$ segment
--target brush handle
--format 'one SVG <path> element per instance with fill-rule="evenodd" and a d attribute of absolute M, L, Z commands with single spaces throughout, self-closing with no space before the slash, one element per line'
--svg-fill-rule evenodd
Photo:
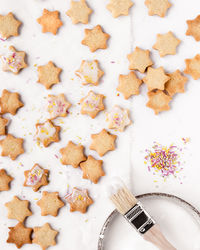
<path fill-rule="evenodd" d="M 170 242 L 165 238 L 160 229 L 158 225 L 155 225 L 150 229 L 143 235 L 144 239 L 152 243 L 156 246 L 161 250 L 176 250 L 176 248 L 172 246 Z"/>

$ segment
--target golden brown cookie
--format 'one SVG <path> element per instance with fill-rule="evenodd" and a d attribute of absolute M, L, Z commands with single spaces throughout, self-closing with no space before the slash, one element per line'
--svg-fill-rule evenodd
<path fill-rule="evenodd" d="M 24 153 L 23 145 L 23 141 L 25 141 L 21 138 L 17 138 L 9 134 L 2 140 L 0 140 L 0 145 L 2 149 L 1 156 L 8 156 L 13 160 L 15 160 L 19 155 Z"/>
<path fill-rule="evenodd" d="M 20 222 L 14 227 L 9 227 L 10 231 L 9 232 L 9 236 L 7 240 L 7 243 L 11 243 L 15 244 L 17 248 L 21 248 L 24 244 L 32 244 L 31 235 L 33 230 L 32 228 L 28 228 L 23 225 L 24 224 Z"/>
<path fill-rule="evenodd" d="M 157 15 L 161 17 L 164 17 L 166 14 L 167 10 L 171 7 L 171 3 L 167 0 L 145 0 L 145 5 L 146 5 L 148 9 L 148 13 L 150 16 Z"/>
<path fill-rule="evenodd" d="M 96 134 L 92 134 L 91 136 L 92 140 L 90 147 L 91 150 L 95 150 L 99 155 L 100 156 L 101 156 L 105 155 L 108 151 L 112 151 L 115 150 L 115 141 L 117 137 L 116 135 L 111 134 L 107 131 L 104 128 L 100 133 Z"/>
<path fill-rule="evenodd" d="M 180 44 L 181 40 L 177 39 L 171 31 L 167 32 L 169 33 L 163 34 L 158 34 L 157 36 L 157 40 L 155 44 L 153 46 L 154 49 L 158 50 L 161 57 L 163 57 L 167 55 L 175 55 L 176 53 L 176 49 L 179 44 Z"/>
<path fill-rule="evenodd" d="M 81 106 L 81 114 L 86 114 L 90 116 L 91 118 L 95 118 L 100 111 L 104 110 L 104 105 L 103 103 L 104 95 L 99 94 L 95 94 L 93 91 L 89 91 L 88 95 L 80 100 Z"/>
<path fill-rule="evenodd" d="M 81 163 L 80 162 L 80 166 L 83 172 L 83 177 L 84 179 L 88 179 L 92 181 L 92 182 L 96 184 L 99 181 L 100 177 L 104 176 L 105 174 L 105 173 L 102 168 L 103 161 L 101 160 L 97 160 L 93 157 L 90 155 L 89 155 L 86 161 Z"/>
<path fill-rule="evenodd" d="M 20 222 L 24 222 L 25 218 L 32 215 L 32 213 L 29 209 L 29 201 L 27 200 L 21 200 L 16 196 L 14 196 L 12 200 L 12 201 L 5 203 L 6 208 L 7 206 L 8 212 L 8 218 L 11 219 L 15 219 L 19 221 Z"/>
<path fill-rule="evenodd" d="M 99 64 L 98 60 L 89 61 L 87 60 L 83 60 L 79 69 L 75 72 L 78 77 L 82 80 L 82 84 L 85 85 L 90 84 L 95 86 L 99 84 L 100 77 L 101 78 L 104 74 L 104 72 L 99 68 Z"/>
<path fill-rule="evenodd" d="M 22 69 L 27 67 L 27 65 L 25 61 L 26 53 L 22 51 L 18 51 L 12 46 L 10 46 L 8 51 L 0 56 L 1 61 L 3 66 L 2 67 L 3 71 L 9 71 L 15 74 L 18 74 Z"/>
<path fill-rule="evenodd" d="M 133 2 L 130 0 L 110 0 L 106 7 L 107 7 L 107 8 L 111 13 L 114 18 L 116 18 L 122 15 L 123 15 L 127 16 L 129 13 L 129 9 L 133 6 Z"/>
<path fill-rule="evenodd" d="M 139 88 L 142 83 L 142 80 L 138 78 L 134 72 L 132 70 L 128 75 L 124 75 L 120 74 L 119 77 L 119 84 L 117 88 L 117 92 L 118 91 L 123 94 L 124 98 L 127 99 L 131 97 L 133 95 L 138 95 L 139 93 Z"/>
<path fill-rule="evenodd" d="M 38 164 L 36 164 L 29 170 L 24 171 L 25 178 L 24 185 L 24 186 L 28 187 L 32 187 L 33 191 L 35 192 L 39 190 L 41 186 L 46 186 L 48 183 L 49 170 L 45 169 L 44 169 Z"/>
<path fill-rule="evenodd" d="M 18 109 L 24 106 L 24 105 L 20 100 L 20 95 L 18 93 L 14 92 L 9 92 L 8 90 L 4 89 L 2 93 L 2 95 L 0 99 L 0 102 L 1 114 L 10 113 L 13 115 L 15 115 Z"/>
<path fill-rule="evenodd" d="M 115 105 L 111 110 L 111 111 L 106 113 L 106 120 L 108 123 L 108 128 L 112 129 L 116 129 L 118 131 L 123 132 L 126 126 L 130 125 L 132 123 L 129 117 L 129 111 L 128 109 L 124 109 L 120 107 L 117 105 Z"/>
<path fill-rule="evenodd" d="M 43 191 L 42 196 L 42 197 L 37 203 L 37 204 L 41 209 L 41 215 L 44 216 L 51 215 L 55 217 L 58 213 L 58 210 L 64 206 L 64 204 L 61 200 L 58 192 L 51 192 Z"/>
<path fill-rule="evenodd" d="M 49 246 L 53 246 L 57 244 L 56 243 L 55 239 L 58 233 L 57 231 L 52 229 L 50 225 L 47 223 L 40 227 L 33 227 L 34 235 L 32 242 L 33 243 L 40 245 L 41 249 L 44 250 L 48 248 Z"/>
<path fill-rule="evenodd" d="M 7 131 L 6 130 L 6 126 L 7 126 L 9 121 L 7 120 L 9 119 L 3 118 L 1 115 L 0 117 L 0 135 L 5 135 Z"/>
<path fill-rule="evenodd" d="M 93 204 L 93 200 L 90 197 L 87 189 L 82 189 L 82 190 L 75 187 L 74 187 L 71 193 L 66 195 L 65 197 L 66 201 L 70 204 L 70 212 L 78 211 L 82 213 L 86 213 L 88 206 L 91 206 L 89 205 Z"/>
<path fill-rule="evenodd" d="M 38 17 L 37 21 L 41 26 L 42 24 L 42 31 L 43 33 L 50 32 L 55 35 L 56 35 L 58 30 L 63 24 L 59 17 L 59 11 L 49 11 L 46 9 L 43 10 L 43 14 L 39 19 Z"/>
<path fill-rule="evenodd" d="M 86 0 L 82 0 L 76 1 L 71 0 L 70 8 L 66 13 L 71 19 L 73 24 L 81 23 L 85 24 L 89 23 L 88 22 L 89 17 L 93 11 L 89 8 L 86 2 Z"/>
<path fill-rule="evenodd" d="M 188 20 L 187 22 L 188 28 L 186 34 L 186 35 L 191 36 L 193 36 L 194 37 L 196 41 L 200 41 L 200 15 L 198 15 L 195 19 L 191 20 Z"/>
<path fill-rule="evenodd" d="M 163 91 L 159 90 L 155 90 L 155 91 L 148 92 L 149 101 L 147 102 L 146 106 L 153 109 L 156 115 L 160 113 L 158 112 L 166 111 L 170 109 L 169 102 L 173 99 L 170 96 L 166 95 Z"/>
<path fill-rule="evenodd" d="M 144 73 L 149 66 L 153 65 L 153 63 L 150 57 L 150 51 L 148 50 L 144 50 L 138 47 L 136 47 L 134 51 L 130 54 L 127 55 L 127 57 L 129 61 L 129 69 L 132 70 L 137 70 L 141 72 L 142 73 Z"/>
<path fill-rule="evenodd" d="M 86 160 L 87 159 L 85 155 L 84 154 L 84 146 L 75 144 L 71 141 L 70 140 L 65 148 L 60 149 L 61 156 L 62 154 L 61 163 L 64 165 L 71 165 L 75 168 L 77 168 L 81 162 Z"/>
<path fill-rule="evenodd" d="M 46 122 L 42 123 L 37 123 L 36 126 L 37 132 L 36 130 L 36 135 L 35 137 L 38 144 L 40 144 L 40 143 L 44 145 L 44 147 L 48 147 L 52 142 L 58 142 L 60 140 L 59 135 L 60 130 L 60 126 L 55 126 L 51 120 L 47 120 Z"/>
<path fill-rule="evenodd" d="M 21 22 L 15 18 L 12 12 L 11 12 L 4 16 L 2 15 L 0 15 L 0 38 L 1 40 L 5 40 L 12 36 L 17 36 L 19 35 L 18 31 L 21 24 Z"/>
<path fill-rule="evenodd" d="M 183 93 L 185 92 L 184 85 L 187 83 L 188 79 L 188 78 L 181 74 L 180 70 L 176 70 L 176 71 L 170 74 L 167 75 L 171 78 L 170 79 L 165 85 L 165 89 L 167 92 L 171 97 L 177 93 Z"/>
<path fill-rule="evenodd" d="M 38 80 L 37 82 L 45 86 L 47 88 L 45 89 L 49 89 L 53 86 L 51 85 L 57 84 L 61 81 L 60 80 L 59 76 L 62 70 L 61 68 L 56 67 L 52 61 L 49 61 L 48 64 L 42 66 L 38 66 Z"/>
<path fill-rule="evenodd" d="M 0 169 L 0 191 L 8 191 L 10 188 L 10 183 L 13 179 L 14 178 L 7 174 L 7 173 L 5 169 Z"/>
<path fill-rule="evenodd" d="M 103 32 L 102 29 L 100 25 L 98 25 L 93 28 L 94 29 L 85 29 L 85 37 L 82 41 L 82 44 L 87 46 L 89 47 L 91 52 L 94 52 L 99 49 L 106 49 L 107 47 L 107 40 L 109 39 L 110 35 L 107 35 L 109 34 Z"/>
<path fill-rule="evenodd" d="M 67 116 L 68 110 L 71 106 L 71 102 L 70 104 L 66 99 L 64 94 L 60 94 L 56 96 L 54 95 L 48 95 L 47 100 L 48 103 L 47 108 L 48 113 L 49 112 L 51 120 L 52 119 L 54 119 L 58 117 L 63 117 Z"/>
<path fill-rule="evenodd" d="M 184 71 L 185 74 L 188 74 L 192 76 L 194 80 L 196 80 L 200 78 L 200 54 L 197 54 L 194 58 L 190 59 L 186 59 L 185 61 L 186 65 L 186 69 Z"/>
<path fill-rule="evenodd" d="M 163 67 L 155 68 L 149 67 L 147 71 L 147 73 L 146 77 L 143 78 L 144 83 L 146 83 L 148 88 L 148 91 L 151 91 L 156 89 L 163 90 L 165 89 L 165 83 L 170 80 L 170 77 L 166 75 L 164 70 Z"/>

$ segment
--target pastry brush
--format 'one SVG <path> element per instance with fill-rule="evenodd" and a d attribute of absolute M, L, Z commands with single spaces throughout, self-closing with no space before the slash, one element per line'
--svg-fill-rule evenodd
<path fill-rule="evenodd" d="M 159 226 L 155 222 L 153 219 L 144 208 L 143 206 L 134 196 L 128 189 L 121 180 L 122 179 L 117 178 L 108 188 L 109 197 L 116 207 L 119 213 L 121 213 L 128 222 L 142 235 L 144 239 L 152 243 L 156 246 L 161 250 L 177 250 L 172 245 L 164 236 L 160 230 Z"/>

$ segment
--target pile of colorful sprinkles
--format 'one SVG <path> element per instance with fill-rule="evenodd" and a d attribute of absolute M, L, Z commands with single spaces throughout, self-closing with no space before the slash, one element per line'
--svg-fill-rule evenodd
<path fill-rule="evenodd" d="M 144 163 L 147 164 L 149 172 L 153 171 L 154 174 L 158 174 L 165 179 L 170 176 L 178 177 L 177 176 L 177 174 L 183 169 L 181 166 L 180 158 L 180 154 L 182 150 L 183 149 L 178 147 L 172 144 L 168 147 L 167 146 L 163 146 L 160 144 L 156 142 L 155 141 L 151 150 L 147 149 L 145 150 L 146 154 Z"/>

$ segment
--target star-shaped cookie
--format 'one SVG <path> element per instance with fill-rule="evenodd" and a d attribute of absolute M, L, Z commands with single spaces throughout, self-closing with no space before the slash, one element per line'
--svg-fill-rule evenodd
<path fill-rule="evenodd" d="M 132 70 L 137 70 L 141 72 L 142 73 L 144 73 L 149 66 L 153 65 L 153 63 L 150 57 L 150 51 L 148 50 L 144 50 L 138 47 L 136 47 L 134 51 L 130 54 L 127 55 L 127 57 L 129 61 L 129 69 Z"/>
<path fill-rule="evenodd" d="M 17 138 L 13 136 L 10 134 L 8 134 L 4 139 L 0 140 L 0 145 L 2 149 L 1 156 L 8 156 L 13 160 L 15 160 L 19 155 L 24 153 L 23 145 L 23 141 L 25 141 L 21 138 Z"/>
<path fill-rule="evenodd" d="M 196 41 L 200 41 L 200 15 L 199 15 L 193 20 L 188 20 L 187 22 L 188 28 L 186 33 L 187 34 L 185 35 L 192 36 L 194 37 Z"/>
<path fill-rule="evenodd" d="M 88 95 L 80 100 L 81 106 L 81 114 L 86 114 L 90 116 L 91 118 L 95 118 L 100 111 L 104 110 L 104 105 L 103 103 L 104 95 L 100 94 L 96 94 L 92 91 L 89 91 Z"/>
<path fill-rule="evenodd" d="M 90 60 L 83 60 L 79 69 L 79 70 L 76 71 L 76 75 L 82 80 L 82 84 L 84 85 L 91 84 L 95 86 L 99 84 L 100 77 L 101 78 L 104 74 L 104 73 L 99 67 L 99 65 L 98 60 L 88 61 Z"/>
<path fill-rule="evenodd" d="M 200 54 L 197 54 L 194 58 L 190 59 L 186 59 L 185 61 L 186 65 L 186 69 L 184 71 L 185 74 L 188 74 L 192 76 L 194 80 L 196 80 L 200 78 Z"/>
<path fill-rule="evenodd" d="M 175 55 L 176 53 L 176 49 L 178 45 L 179 45 L 181 41 L 175 37 L 173 33 L 170 30 L 168 33 L 164 34 L 158 34 L 157 36 L 157 40 L 155 44 L 153 46 L 154 49 L 158 50 L 161 57 L 163 57 L 167 55 Z"/>
<path fill-rule="evenodd" d="M 12 12 L 11 12 L 4 16 L 2 15 L 0 15 L 0 39 L 5 40 L 12 36 L 17 36 L 19 35 L 18 31 L 21 24 L 21 22 L 17 20 L 14 16 Z"/>
<path fill-rule="evenodd" d="M 0 135 L 5 135 L 6 133 L 6 126 L 7 126 L 9 121 L 7 120 L 9 119 L 3 118 L 1 115 L 0 118 Z"/>
<path fill-rule="evenodd" d="M 87 159 L 85 155 L 84 154 L 84 146 L 75 144 L 71 141 L 70 140 L 65 148 L 60 149 L 61 156 L 62 154 L 61 163 L 64 165 L 71 165 L 75 168 L 77 168 L 81 162 L 86 160 Z"/>
<path fill-rule="evenodd" d="M 52 85 L 56 84 L 60 82 L 59 76 L 62 70 L 61 68 L 56 67 L 52 61 L 49 61 L 48 64 L 41 66 L 39 66 L 37 70 L 38 70 L 38 80 L 37 82 L 45 86 L 47 88 L 45 89 L 49 89 L 53 86 Z"/>
<path fill-rule="evenodd" d="M 12 243 L 16 245 L 18 247 L 16 248 L 20 248 L 25 244 L 32 244 L 31 235 L 33 230 L 32 228 L 28 228 L 23 225 L 24 224 L 20 222 L 14 227 L 9 227 L 10 231 L 9 232 L 9 236 L 7 240 L 7 243 Z"/>
<path fill-rule="evenodd" d="M 61 200 L 58 192 L 51 192 L 43 191 L 42 196 L 42 197 L 37 203 L 37 204 L 41 209 L 41 215 L 44 216 L 51 215 L 55 217 L 58 213 L 58 210 L 64 206 L 64 204 Z"/>
<path fill-rule="evenodd" d="M 39 164 L 35 164 L 30 170 L 26 170 L 24 173 L 25 177 L 24 186 L 31 187 L 33 187 L 32 188 L 34 192 L 38 191 L 41 186 L 46 186 L 48 183 L 49 170 L 45 169 L 42 168 Z"/>
<path fill-rule="evenodd" d="M 27 67 L 27 65 L 25 61 L 26 53 L 22 51 L 18 51 L 12 46 L 10 46 L 8 51 L 0 56 L 2 63 L 2 67 L 3 71 L 9 71 L 13 73 L 14 74 L 18 74 L 22 69 Z"/>
<path fill-rule="evenodd" d="M 82 189 L 82 190 L 75 187 L 74 187 L 72 191 L 72 193 L 66 195 L 65 197 L 66 201 L 70 204 L 70 212 L 78 211 L 82 213 L 86 213 L 88 206 L 91 206 L 89 205 L 93 204 L 93 200 L 90 197 L 88 193 L 87 189 Z"/>
<path fill-rule="evenodd" d="M 9 175 L 8 175 L 5 169 L 0 169 L 0 191 L 8 191 L 10 188 L 10 182 L 14 179 Z"/>
<path fill-rule="evenodd" d="M 139 88 L 142 83 L 142 80 L 138 78 L 134 72 L 132 71 L 127 75 L 119 75 L 119 84 L 117 88 L 117 92 L 118 91 L 123 94 L 124 98 L 127 99 L 131 97 L 133 95 L 138 95 L 139 93 Z"/>
<path fill-rule="evenodd" d="M 57 244 L 56 243 L 55 239 L 58 233 L 57 231 L 52 229 L 50 225 L 47 223 L 40 227 L 34 227 L 33 229 L 34 233 L 34 237 L 32 241 L 32 243 L 34 243 L 40 245 L 42 249 L 43 250 L 47 249 L 49 246 L 53 246 Z"/>
<path fill-rule="evenodd" d="M 153 109 L 156 115 L 163 111 L 166 111 L 170 109 L 169 102 L 173 99 L 170 96 L 166 95 L 163 91 L 159 90 L 154 90 L 156 91 L 148 92 L 148 94 L 149 100 L 146 105 L 148 107 Z"/>
<path fill-rule="evenodd" d="M 57 31 L 63 24 L 59 17 L 59 11 L 49 11 L 46 9 L 43 10 L 43 14 L 39 19 L 38 17 L 37 21 L 41 26 L 42 24 L 42 31 L 43 33 L 50 32 L 55 35 L 57 34 Z"/>
<path fill-rule="evenodd" d="M 91 15 L 92 11 L 88 6 L 86 2 L 86 0 L 82 0 L 76 1 L 71 0 L 70 8 L 66 13 L 71 19 L 73 24 L 81 23 L 86 24 L 88 23 L 89 16 Z"/>
<path fill-rule="evenodd" d="M 115 150 L 115 141 L 117 137 L 116 135 L 111 134 L 107 131 L 104 128 L 100 133 L 96 134 L 92 134 L 91 136 L 92 140 L 90 147 L 91 150 L 95 150 L 99 155 L 100 156 L 101 156 L 105 155 L 108 151 L 112 151 Z"/>
<path fill-rule="evenodd" d="M 83 172 L 83 177 L 84 179 L 88 179 L 92 181 L 94 184 L 98 183 L 100 177 L 104 176 L 105 174 L 102 168 L 103 161 L 101 160 L 97 160 L 93 157 L 90 155 L 89 155 L 86 161 L 81 163 L 80 166 Z"/>
<path fill-rule="evenodd" d="M 29 209 L 29 201 L 27 200 L 21 200 L 16 196 L 14 196 L 12 200 L 12 201 L 5 203 L 6 208 L 7 206 L 8 212 L 8 218 L 11 219 L 15 219 L 19 221 L 20 222 L 24 222 L 25 218 L 32 215 L 32 213 Z"/>
<path fill-rule="evenodd" d="M 106 120 L 108 123 L 108 128 L 112 129 L 116 129 L 118 131 L 123 132 L 126 126 L 130 125 L 132 123 L 129 117 L 129 111 L 128 109 L 124 109 L 120 107 L 117 105 L 115 105 L 111 110 L 111 111 L 106 113 Z"/>
<path fill-rule="evenodd" d="M 42 143 L 44 147 L 48 147 L 52 142 L 58 142 L 60 140 L 59 135 L 60 130 L 60 126 L 55 126 L 51 120 L 47 120 L 46 122 L 42 123 L 37 123 L 36 125 L 36 129 L 37 129 L 35 137 L 38 144 Z"/>
<path fill-rule="evenodd" d="M 24 105 L 20 100 L 20 95 L 18 93 L 14 92 L 9 92 L 8 90 L 4 89 L 2 93 L 2 95 L 0 99 L 0 102 L 1 114 L 10 113 L 13 115 L 15 115 L 18 109 L 24 106 Z"/>
<path fill-rule="evenodd" d="M 106 8 L 107 6 L 107 8 L 111 13 L 114 18 L 116 18 L 122 15 L 123 15 L 127 16 L 129 13 L 129 9 L 133 6 L 133 2 L 130 0 L 109 0 L 111 1 L 107 4 Z"/>
<path fill-rule="evenodd" d="M 148 13 L 150 16 L 157 15 L 161 17 L 164 17 L 166 14 L 167 10 L 171 7 L 171 3 L 167 0 L 145 0 L 145 5 L 146 5 L 148 9 Z"/>
<path fill-rule="evenodd" d="M 85 36 L 81 43 L 89 47 L 91 52 L 94 52 L 99 49 L 106 49 L 107 47 L 107 40 L 109 39 L 110 35 L 107 35 L 109 34 L 103 32 L 101 27 L 99 24 L 92 29 L 85 29 Z"/>
<path fill-rule="evenodd" d="M 163 67 L 155 68 L 149 67 L 147 71 L 147 73 L 146 77 L 143 78 L 144 83 L 146 83 L 148 88 L 148 91 L 155 90 L 155 89 L 164 90 L 165 88 L 165 83 L 170 80 L 170 77 L 165 74 Z"/>
<path fill-rule="evenodd" d="M 63 117 L 67 116 L 68 109 L 71 107 L 71 103 L 69 103 L 66 99 L 64 94 L 60 94 L 56 96 L 54 95 L 48 95 L 47 100 L 48 103 L 47 108 L 48 113 L 49 111 L 50 119 L 54 119 L 58 117 Z"/>
<path fill-rule="evenodd" d="M 170 78 L 170 79 L 165 85 L 165 89 L 167 92 L 171 97 L 177 93 L 184 93 L 185 91 L 184 86 L 187 82 L 188 80 L 189 79 L 181 74 L 180 70 L 176 70 L 176 71 L 170 74 L 168 74 Z"/>

